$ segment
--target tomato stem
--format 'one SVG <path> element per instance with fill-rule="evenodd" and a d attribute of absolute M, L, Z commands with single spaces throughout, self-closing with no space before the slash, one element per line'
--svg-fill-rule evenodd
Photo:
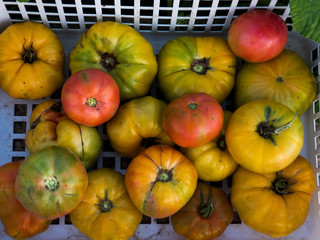
<path fill-rule="evenodd" d="M 84 103 L 90 107 L 96 107 L 98 102 L 97 101 L 95 98 L 87 98 L 86 101 L 86 103 Z"/>
<path fill-rule="evenodd" d="M 37 55 L 33 47 L 33 43 L 31 43 L 31 47 L 30 45 L 29 49 L 25 49 L 24 45 L 23 47 L 24 49 L 24 53 L 22 55 L 22 60 L 26 63 L 30 63 L 30 64 L 34 62 L 37 58 Z"/>
<path fill-rule="evenodd" d="M 276 193 L 280 195 L 286 194 L 290 194 L 294 193 L 294 191 L 291 187 L 297 182 L 295 179 L 291 179 L 280 177 L 275 180 L 272 186 L 272 190 Z"/>
<path fill-rule="evenodd" d="M 211 187 L 210 188 L 210 196 L 208 201 L 206 202 L 205 202 L 203 193 L 203 189 L 201 187 L 200 200 L 200 207 L 199 212 L 202 217 L 207 218 L 208 218 L 213 214 L 215 205 L 217 203 L 213 203 L 213 191 Z"/>
<path fill-rule="evenodd" d="M 108 212 L 112 209 L 113 205 L 112 200 L 111 202 L 108 198 L 108 189 L 105 190 L 105 195 L 104 199 L 101 199 L 97 194 L 97 197 L 99 201 L 99 203 L 94 205 L 99 207 L 100 212 L 105 213 L 103 212 Z"/>
<path fill-rule="evenodd" d="M 197 103 L 193 102 L 191 103 L 189 103 L 188 106 L 189 109 L 193 110 L 197 109 L 198 105 Z"/>
<path fill-rule="evenodd" d="M 194 59 L 192 62 L 190 67 L 192 71 L 193 71 L 198 74 L 205 74 L 210 67 L 209 66 L 210 58 L 204 58 L 206 57 L 199 59 Z"/>
<path fill-rule="evenodd" d="M 109 72 L 109 71 L 113 70 L 118 63 L 116 57 L 111 53 L 103 53 L 99 51 L 97 51 L 97 52 L 101 58 L 100 62 L 99 62 L 102 66 L 104 68 Z"/>
<path fill-rule="evenodd" d="M 158 171 L 156 179 L 156 181 L 167 182 L 172 180 L 172 170 L 168 170 L 160 168 Z"/>
<path fill-rule="evenodd" d="M 59 188 L 59 182 L 56 176 L 49 176 L 44 179 L 44 185 L 46 189 L 50 191 L 54 191 Z"/>

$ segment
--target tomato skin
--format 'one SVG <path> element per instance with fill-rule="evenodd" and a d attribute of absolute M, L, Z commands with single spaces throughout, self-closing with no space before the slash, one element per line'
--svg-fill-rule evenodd
<path fill-rule="evenodd" d="M 288 37 L 288 30 L 285 23 L 281 17 L 269 10 L 252 10 L 238 16 L 231 24 L 228 33 L 228 43 L 231 49 L 235 54 L 237 56 L 248 62 L 265 62 L 279 55 L 284 49 L 286 45 Z"/>
<path fill-rule="evenodd" d="M 80 124 L 92 127 L 100 125 L 111 119 L 118 109 L 120 102 L 119 89 L 117 84 L 109 74 L 101 70 L 92 68 L 79 71 L 71 75 L 64 84 L 61 94 L 61 100 L 65 113 L 74 121 Z"/>
<path fill-rule="evenodd" d="M 135 205 L 144 215 L 156 218 L 164 218 L 170 216 L 175 213 L 185 205 L 192 196 L 196 188 L 198 176 L 195 168 L 191 162 L 180 152 L 172 147 L 165 145 L 155 145 L 146 149 L 140 153 L 130 162 L 125 175 L 125 182 L 127 190 L 131 199 Z"/>
<path fill-rule="evenodd" d="M 169 101 L 173 100 L 187 94 L 192 94 L 200 92 L 206 93 L 212 96 L 221 104 L 230 93 L 233 88 L 235 80 L 236 64 L 236 58 L 229 47 L 225 39 L 217 37 L 198 37 L 182 36 L 175 39 L 170 40 L 161 48 L 158 56 L 159 68 L 157 79 L 159 87 L 165 98 Z"/>
<path fill-rule="evenodd" d="M 49 96 L 62 86 L 64 79 L 64 66 L 65 58 L 63 46 L 57 35 L 49 28 L 43 24 L 31 21 L 13 24 L 6 28 L 0 35 L 0 85 L 3 90 L 8 93 L 10 97 L 14 98 L 31 99 L 40 99 Z M 26 57 L 25 58 L 26 52 L 33 53 L 28 55 L 34 57 Z"/>
<path fill-rule="evenodd" d="M 130 198 L 125 187 L 124 175 L 114 170 L 106 168 L 99 168 L 99 169 L 88 172 L 89 184 L 85 196 L 81 202 L 70 214 L 71 220 L 74 226 L 93 240 L 109 239 L 120 240 L 127 240 L 132 236 L 142 219 L 142 213 L 135 207 Z M 106 209 L 102 203 L 108 203 L 108 208 Z"/>
<path fill-rule="evenodd" d="M 208 94 L 204 93 L 196 93 L 194 94 L 188 94 L 181 97 L 170 102 L 165 109 L 163 114 L 162 123 L 164 129 L 173 142 L 182 147 L 196 147 L 207 143 L 215 138 L 221 130 L 223 126 L 223 110 L 217 100 Z"/>
<path fill-rule="evenodd" d="M 5 232 L 12 238 L 18 240 L 23 239 L 30 238 L 45 231 L 49 226 L 51 222 L 50 220 L 44 220 L 37 217 L 28 212 L 19 202 L 16 198 L 15 191 L 15 181 L 20 165 L 23 160 L 15 162 L 10 162 L 5 164 L 0 167 L 0 219 L 4 227 Z"/>
<path fill-rule="evenodd" d="M 63 147 L 55 146 L 51 146 L 30 155 L 21 163 L 15 182 L 15 190 L 17 199 L 29 212 L 42 219 L 51 220 L 60 217 L 69 213 L 81 202 L 87 188 L 88 180 L 87 172 L 81 161 L 70 151 Z"/>
<path fill-rule="evenodd" d="M 240 165 L 252 171 L 260 173 L 267 173 L 279 171 L 292 163 L 299 154 L 302 148 L 304 139 L 304 132 L 303 125 L 299 117 L 295 117 L 295 113 L 286 106 L 280 103 L 269 100 L 254 100 L 243 105 L 233 112 L 227 127 L 225 138 L 228 149 L 235 161 Z M 276 134 L 274 130 L 292 121 L 291 126 L 285 130 Z"/>
<path fill-rule="evenodd" d="M 216 187 L 211 186 L 207 183 L 199 181 L 196 190 L 194 194 L 187 204 L 175 214 L 171 216 L 171 223 L 176 233 L 183 236 L 188 240 L 207 240 L 216 239 L 217 237 L 221 236 L 233 219 L 233 209 L 229 201 L 227 195 L 223 191 Z M 203 195 L 205 203 L 213 203 L 213 214 L 207 217 L 201 215 L 200 210 L 202 206 L 201 197 L 201 190 L 203 191 Z M 213 200 L 210 202 L 210 189 L 213 193 Z"/>
<path fill-rule="evenodd" d="M 130 26 L 112 21 L 103 21 L 95 24 L 83 34 L 81 36 L 76 46 L 70 54 L 70 69 L 72 74 L 80 70 L 90 68 L 96 68 L 104 71 L 108 73 L 112 76 L 119 86 L 121 102 L 145 96 L 149 91 L 152 83 L 158 70 L 158 64 L 151 44 L 137 31 Z"/>
<path fill-rule="evenodd" d="M 286 105 L 294 112 L 298 111 L 298 115 L 301 116 L 307 109 L 315 98 L 317 93 L 317 87 L 315 78 L 310 69 L 302 57 L 301 57 L 294 51 L 285 49 L 278 56 L 271 60 L 263 63 L 246 63 L 242 65 L 236 77 L 235 92 L 235 101 L 237 106 L 240 106 L 250 101 L 258 99 L 269 99 Z"/>
<path fill-rule="evenodd" d="M 70 149 L 83 163 L 87 169 L 92 168 L 96 162 L 101 152 L 102 146 L 102 138 L 96 128 L 82 125 L 75 122 L 66 116 L 62 111 L 61 101 L 45 100 L 35 107 L 30 116 L 30 128 L 27 132 L 25 138 L 25 144 L 30 154 L 34 153 L 48 146 L 61 146 Z"/>
<path fill-rule="evenodd" d="M 192 161 L 198 171 L 199 179 L 205 181 L 209 181 L 213 182 L 217 181 L 221 181 L 225 179 L 231 175 L 236 169 L 238 165 L 229 152 L 225 142 L 225 131 L 230 118 L 232 116 L 232 112 L 224 109 L 224 124 L 222 129 L 216 138 L 209 142 L 203 145 L 197 147 L 185 148 L 180 149 L 185 156 Z"/>
<path fill-rule="evenodd" d="M 167 106 L 165 102 L 151 96 L 145 96 L 137 99 L 133 99 L 121 105 L 115 115 L 106 125 L 107 134 L 111 145 L 117 152 L 126 157 L 134 157 L 139 153 L 145 149 L 148 145 L 163 144 L 173 146 L 175 145 L 167 135 L 162 126 L 162 117 L 165 107 Z"/>
<path fill-rule="evenodd" d="M 231 190 L 231 202 L 233 206 L 238 213 L 241 220 L 248 226 L 258 232 L 271 236 L 275 238 L 288 235 L 301 226 L 305 221 L 309 212 L 310 201 L 316 185 L 315 175 L 311 165 L 303 156 L 298 156 L 289 166 L 278 172 L 263 174 L 255 173 L 240 166 L 233 175 Z M 274 187 L 283 185 L 281 184 L 277 185 L 279 181 L 285 184 L 286 188 L 282 187 Z"/>

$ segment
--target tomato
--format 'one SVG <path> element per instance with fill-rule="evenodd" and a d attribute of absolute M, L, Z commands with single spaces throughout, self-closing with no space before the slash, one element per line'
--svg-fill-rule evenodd
<path fill-rule="evenodd" d="M 40 218 L 50 220 L 63 216 L 71 212 L 81 201 L 87 189 L 88 181 L 87 171 L 81 161 L 70 151 L 63 147 L 55 146 L 51 146 L 30 155 L 21 163 L 15 182 L 15 190 L 18 201 L 31 213 Z"/>
<path fill-rule="evenodd" d="M 95 240 L 107 239 L 112 240 L 127 240 L 133 235 L 142 219 L 142 214 L 133 204 L 129 196 L 125 186 L 124 175 L 114 170 L 106 168 L 99 168 L 101 169 L 91 171 L 88 173 L 89 183 L 85 196 L 81 202 L 70 214 L 71 220 L 74 226 L 83 233 L 90 237 L 90 239 Z"/>
<path fill-rule="evenodd" d="M 258 99 L 270 99 L 285 104 L 294 112 L 298 111 L 298 115 L 301 116 L 307 109 L 315 98 L 317 93 L 317 87 L 315 78 L 305 61 L 298 54 L 291 50 L 284 50 L 280 55 L 269 61 L 262 63 L 245 63 L 240 69 L 236 77 L 235 92 L 235 101 L 237 106 L 240 106 L 247 102 Z"/>
<path fill-rule="evenodd" d="M 163 144 L 173 146 L 175 145 L 167 135 L 162 126 L 162 117 L 165 107 L 167 106 L 165 102 L 151 96 L 145 96 L 137 99 L 133 99 L 121 105 L 117 113 L 106 125 L 107 134 L 111 145 L 117 152 L 126 157 L 133 157 L 143 150 L 147 147 L 157 144 Z"/>
<path fill-rule="evenodd" d="M 233 209 L 225 193 L 217 187 L 211 186 L 207 183 L 199 182 L 198 183 L 195 193 L 185 206 L 171 217 L 171 223 L 175 232 L 183 236 L 188 240 L 208 240 L 215 239 L 223 234 L 223 233 L 233 219 Z"/>
<path fill-rule="evenodd" d="M 49 220 L 44 220 L 34 216 L 30 213 L 20 204 L 16 198 L 15 193 L 15 181 L 18 171 L 20 165 L 23 160 L 15 162 L 10 162 L 5 164 L 0 167 L 0 220 L 4 227 L 5 232 L 12 238 L 17 239 L 23 239 L 30 238 L 38 234 L 44 232 L 48 228 L 51 221 Z"/>
<path fill-rule="evenodd" d="M 100 125 L 111 119 L 116 112 L 120 104 L 119 89 L 116 82 L 114 80 L 109 74 L 101 70 L 92 68 L 79 71 L 71 75 L 64 84 L 61 94 L 61 100 L 64 111 L 72 120 L 80 124 L 92 127 Z"/>
<path fill-rule="evenodd" d="M 197 93 L 193 94 L 188 94 L 172 101 L 168 104 L 163 113 L 162 124 L 164 129 L 173 142 L 182 147 L 196 147 L 207 143 L 215 138 L 221 130 L 223 126 L 223 109 L 215 98 L 208 94 L 204 93 Z"/>
<path fill-rule="evenodd" d="M 235 76 L 236 58 L 230 49 L 225 39 L 217 37 L 198 37 L 182 36 L 175 39 L 168 41 L 160 50 L 158 57 L 159 69 L 157 77 L 160 90 L 168 101 L 171 101 L 186 94 L 191 94 L 201 92 L 207 93 L 215 98 L 221 104 L 230 93 L 234 86 Z"/>
<path fill-rule="evenodd" d="M 139 97 L 145 96 L 149 91 L 158 69 L 158 64 L 151 44 L 137 31 L 128 25 L 110 21 L 105 21 L 94 24 L 81 36 L 76 46 L 72 51 L 70 55 L 70 69 L 72 74 L 80 70 L 88 68 L 97 68 L 109 73 L 118 84 L 120 92 L 120 97 L 122 102 Z"/>
<path fill-rule="evenodd" d="M 231 24 L 228 33 L 227 41 L 234 54 L 248 62 L 253 62 L 255 63 L 268 61 L 280 54 L 284 49 L 286 45 L 288 37 L 288 30 L 285 22 L 281 17 L 269 10 L 252 10 L 238 16 Z"/>
<path fill-rule="evenodd" d="M 230 118 L 226 132 L 225 138 L 228 149 L 230 153 L 236 162 L 249 170 L 260 173 L 268 173 L 278 171 L 286 167 L 294 161 L 299 154 L 302 148 L 304 139 L 304 131 L 302 123 L 298 116 L 285 105 L 269 100 L 254 100 L 243 105 L 234 112 Z"/>
<path fill-rule="evenodd" d="M 196 188 L 198 177 L 197 172 L 193 164 L 180 152 L 174 148 L 166 145 L 155 145 L 146 149 L 133 158 L 128 167 L 125 176 L 125 184 L 130 197 L 136 207 L 145 215 L 154 218 L 164 218 L 173 215 L 187 203 L 192 196 Z"/>
<path fill-rule="evenodd" d="M 35 107 L 30 116 L 30 128 L 27 132 L 25 138 L 25 144 L 30 154 L 34 153 L 48 146 L 61 146 L 70 149 L 83 163 L 87 170 L 92 168 L 95 164 L 101 152 L 102 146 L 102 138 L 96 128 L 82 125 L 75 122 L 68 118 L 63 112 L 61 102 L 50 100 L 45 100 Z"/>
<path fill-rule="evenodd" d="M 6 28 L 0 35 L 0 87 L 13 98 L 34 99 L 40 99 L 49 96 L 54 93 L 57 89 L 61 87 L 64 81 L 64 50 L 61 41 L 51 29 L 40 23 L 30 21 L 26 22 L 13 24 Z"/>
<path fill-rule="evenodd" d="M 310 200 L 315 189 L 315 177 L 313 169 L 310 163 L 303 156 L 299 156 L 289 166 L 278 172 L 265 174 L 255 173 L 242 167 L 238 168 L 233 176 L 231 191 L 231 202 L 233 206 L 238 213 L 241 220 L 248 226 L 258 232 L 269 235 L 275 238 L 288 235 L 301 226 L 305 221 L 308 215 L 310 204 Z"/>
<path fill-rule="evenodd" d="M 238 165 L 229 152 L 225 142 L 225 131 L 230 118 L 232 114 L 229 110 L 224 110 L 224 123 L 222 129 L 216 138 L 209 142 L 203 145 L 197 147 L 187 148 L 181 148 L 181 152 L 189 159 L 193 162 L 198 172 L 199 179 L 205 181 L 210 181 L 214 182 L 223 180 L 230 176 L 236 169 Z"/>

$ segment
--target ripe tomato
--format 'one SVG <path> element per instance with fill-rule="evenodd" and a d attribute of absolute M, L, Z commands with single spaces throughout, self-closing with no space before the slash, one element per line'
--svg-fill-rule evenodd
<path fill-rule="evenodd" d="M 196 93 L 194 94 L 187 94 L 170 102 L 164 110 L 162 122 L 164 129 L 173 142 L 182 147 L 196 147 L 207 143 L 215 138 L 221 130 L 223 126 L 223 109 L 215 98 L 208 94 L 204 93 Z"/>
<path fill-rule="evenodd" d="M 77 229 L 88 236 L 93 240 L 100 240 L 104 239 L 115 240 L 128 240 L 135 232 L 142 219 L 142 214 L 133 204 L 126 190 L 124 179 L 124 175 L 114 170 L 106 168 L 102 168 L 88 172 L 89 183 L 88 188 L 84 197 L 80 204 L 70 213 L 70 217 L 73 224 Z"/>
<path fill-rule="evenodd" d="M 252 171 L 260 173 L 268 173 L 278 171 L 286 167 L 293 162 L 300 152 L 302 148 L 304 139 L 304 131 L 302 122 L 293 111 L 283 104 L 269 100 L 255 100 L 245 104 L 240 107 L 232 114 L 227 127 L 225 138 L 228 149 L 235 161 L 240 165 Z"/>
<path fill-rule="evenodd" d="M 316 185 L 315 174 L 311 165 L 303 156 L 299 156 L 289 166 L 278 172 L 263 174 L 255 173 L 240 166 L 233 175 L 231 191 L 231 202 L 233 206 L 238 213 L 241 220 L 247 225 L 254 230 L 271 236 L 275 238 L 288 235 L 301 226 L 305 221 L 309 212 L 310 201 Z"/>
<path fill-rule="evenodd" d="M 135 205 L 144 215 L 156 218 L 164 218 L 170 216 L 175 213 L 185 205 L 192 196 L 196 188 L 198 177 L 197 171 L 193 164 L 180 152 L 174 148 L 166 145 L 155 145 L 146 149 L 138 155 L 130 162 L 125 175 L 125 184 L 130 197 Z"/>
<path fill-rule="evenodd" d="M 10 162 L 5 164 L 0 167 L 0 220 L 4 227 L 5 232 L 11 237 L 17 240 L 22 239 L 30 238 L 40 233 L 45 231 L 49 226 L 51 222 L 50 220 L 44 220 L 37 217 L 33 215 L 24 208 L 19 202 L 16 198 L 15 191 L 15 181 L 20 165 L 23 160 L 16 162 Z"/>
<path fill-rule="evenodd" d="M 273 58 L 280 54 L 285 47 L 288 37 L 288 30 L 285 23 L 281 17 L 269 10 L 252 10 L 238 16 L 231 24 L 228 33 L 228 44 L 235 55 L 249 62 L 264 62 Z"/>
<path fill-rule="evenodd" d="M 94 68 L 90 68 L 88 69 L 81 70 L 71 75 L 63 86 L 61 94 L 61 100 L 65 113 L 74 121 L 80 124 L 93 127 L 100 125 L 112 118 L 119 106 L 120 102 L 119 89 L 117 84 L 109 74 L 101 70 Z"/>
<path fill-rule="evenodd" d="M 51 146 L 30 155 L 21 163 L 15 182 L 15 190 L 17 199 L 30 213 L 43 219 L 51 220 L 60 217 L 69 213 L 80 203 L 85 194 L 88 184 L 88 177 L 86 169 L 80 160 L 70 151 L 63 147 Z"/>
<path fill-rule="evenodd" d="M 233 218 L 233 210 L 226 194 L 217 187 L 211 186 L 207 183 L 201 182 L 199 180 L 195 193 L 184 207 L 171 217 L 171 221 L 174 231 L 189 240 L 210 240 L 215 239 L 223 234 L 223 233 L 231 222 Z"/>

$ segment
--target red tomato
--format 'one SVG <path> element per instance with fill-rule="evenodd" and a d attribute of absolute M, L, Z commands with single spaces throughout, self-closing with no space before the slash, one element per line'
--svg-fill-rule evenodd
<path fill-rule="evenodd" d="M 285 23 L 281 17 L 271 11 L 265 10 L 252 10 L 240 15 L 231 23 L 228 34 L 228 44 L 235 55 L 249 62 L 254 62 L 254 63 L 267 61 L 279 55 L 285 47 L 288 37 L 288 30 Z"/>
<path fill-rule="evenodd" d="M 65 112 L 72 120 L 80 124 L 92 127 L 100 125 L 111 119 L 118 109 L 120 102 L 119 87 L 113 78 L 107 73 L 101 70 L 93 68 L 81 70 L 71 75 L 62 88 L 61 99 L 62 105 Z"/>
<path fill-rule="evenodd" d="M 207 143 L 212 140 L 218 135 L 222 128 L 224 119 L 223 110 L 222 108 L 216 99 L 210 95 L 205 93 L 196 93 L 194 94 L 187 94 L 170 102 L 164 110 L 162 122 L 164 129 L 173 142 L 182 147 L 196 147 Z"/>

